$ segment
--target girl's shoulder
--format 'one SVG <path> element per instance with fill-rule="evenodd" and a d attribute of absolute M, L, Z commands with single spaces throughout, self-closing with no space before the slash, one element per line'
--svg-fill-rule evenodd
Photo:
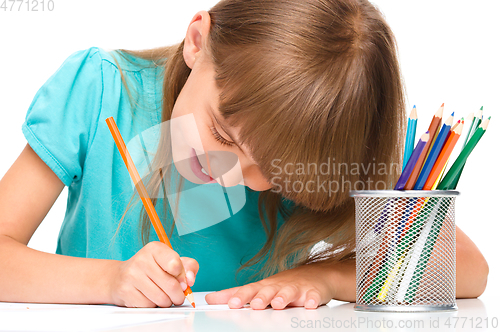
<path fill-rule="evenodd" d="M 91 50 L 92 52 L 99 53 L 100 58 L 104 61 L 108 62 L 118 69 L 119 68 L 125 71 L 133 72 L 137 72 L 148 69 L 153 69 L 159 66 L 157 63 L 152 60 L 145 59 L 138 56 L 119 49 L 107 49 L 99 47 L 92 47 Z"/>
<path fill-rule="evenodd" d="M 120 69 L 126 72 L 139 72 L 144 70 L 157 68 L 159 65 L 153 61 L 145 59 L 118 49 L 108 49 L 96 46 L 94 46 L 89 48 L 76 51 L 71 54 L 66 58 L 65 63 L 78 61 L 83 63 L 86 62 L 91 62 L 102 67 L 104 65 L 109 65 L 115 69 L 116 69 L 118 74 Z"/>

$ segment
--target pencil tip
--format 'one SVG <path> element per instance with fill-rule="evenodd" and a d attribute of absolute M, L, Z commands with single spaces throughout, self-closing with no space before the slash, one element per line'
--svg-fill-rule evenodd
<path fill-rule="evenodd" d="M 414 105 L 413 108 L 416 108 L 416 105 Z"/>
<path fill-rule="evenodd" d="M 480 110 L 483 110 L 483 106 L 482 106 Z"/>
<path fill-rule="evenodd" d="M 443 117 L 444 109 L 443 107 L 440 107 L 437 111 L 435 115 L 435 117 L 441 118 Z"/>
<path fill-rule="evenodd" d="M 443 107 L 444 107 L 444 103 L 440 106 Z"/>
<path fill-rule="evenodd" d="M 454 111 L 451 115 L 453 118 L 455 116 L 455 112 Z"/>

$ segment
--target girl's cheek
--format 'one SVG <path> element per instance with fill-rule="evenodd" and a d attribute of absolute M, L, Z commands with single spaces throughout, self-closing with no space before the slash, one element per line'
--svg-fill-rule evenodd
<path fill-rule="evenodd" d="M 248 169 L 244 169 L 243 172 L 244 181 L 244 185 L 255 191 L 263 191 L 268 190 L 272 188 L 272 186 L 261 173 L 257 165 L 251 165 Z"/>

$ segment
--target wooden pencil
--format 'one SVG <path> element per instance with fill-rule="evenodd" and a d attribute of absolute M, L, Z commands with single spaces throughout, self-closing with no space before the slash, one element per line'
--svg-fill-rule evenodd
<path fill-rule="evenodd" d="M 422 190 L 422 189 L 437 158 L 442 149 L 449 131 L 450 131 L 451 127 L 453 123 L 454 113 L 447 119 L 447 120 L 440 131 L 438 136 L 430 152 L 428 157 L 423 166 L 416 183 L 415 182 L 414 190 Z"/>
<path fill-rule="evenodd" d="M 397 190 L 403 190 L 406 183 L 413 169 L 425 146 L 429 140 L 429 132 L 422 135 L 417 145 L 413 151 L 394 189 Z"/>
<path fill-rule="evenodd" d="M 404 155 L 403 168 L 404 170 L 410 158 L 414 149 L 415 143 L 416 128 L 418 120 L 417 112 L 416 110 L 416 106 L 414 106 L 411 112 L 410 116 L 408 120 L 407 135 L 406 135 Z"/>
<path fill-rule="evenodd" d="M 443 115 L 444 107 L 444 102 L 434 116 L 431 122 L 428 130 L 429 132 L 429 140 L 426 144 L 409 178 L 404 188 L 406 190 L 412 190 L 418 178 L 421 169 L 427 155 L 430 150 L 430 147 L 436 136 L 437 130 L 441 125 Z"/>
<path fill-rule="evenodd" d="M 475 132 L 479 127 L 482 121 L 483 113 L 483 107 L 481 107 L 481 109 L 476 113 L 473 125 L 472 126 L 472 130 L 470 134 L 469 140 Z M 465 146 L 464 147 L 465 149 Z"/>
<path fill-rule="evenodd" d="M 463 124 L 461 123 L 452 131 L 450 136 L 446 142 L 433 166 L 425 184 L 423 190 L 431 190 L 445 166 L 445 164 L 450 156 L 462 132 L 463 128 Z"/>
<path fill-rule="evenodd" d="M 439 184 L 437 188 L 439 190 L 451 190 L 455 189 L 458 182 L 457 176 L 459 178 L 461 174 L 461 170 L 464 166 L 468 157 L 475 147 L 486 131 L 490 121 L 491 117 L 481 123 L 483 124 L 476 130 L 465 147 L 457 158 L 452 166 L 443 179 Z"/>
<path fill-rule="evenodd" d="M 441 172 L 438 178 L 435 182 L 431 190 L 435 190 L 438 184 L 443 178 L 445 172 L 448 166 L 450 157 L 448 157 L 448 160 L 447 160 L 445 165 L 441 171 Z M 452 126 L 452 132 L 460 123 L 461 122 L 463 126 L 464 122 L 464 118 L 462 118 L 453 128 Z M 463 135 L 459 136 L 462 137 Z"/>
<path fill-rule="evenodd" d="M 472 132 L 472 130 L 474 123 L 475 119 L 476 119 L 473 112 L 472 113 L 471 112 L 467 118 L 467 121 L 471 121 L 467 134 L 464 138 L 464 142 L 462 147 L 462 151 L 463 149 L 467 143 L 468 139 L 469 139 Z"/>
<path fill-rule="evenodd" d="M 160 241 L 166 244 L 173 249 L 154 207 L 140 176 L 130 155 L 113 117 L 108 117 L 106 122 L 128 171 L 134 183 L 157 235 Z M 189 286 L 188 285 L 184 293 L 186 297 L 193 307 L 195 307 L 194 297 Z"/>

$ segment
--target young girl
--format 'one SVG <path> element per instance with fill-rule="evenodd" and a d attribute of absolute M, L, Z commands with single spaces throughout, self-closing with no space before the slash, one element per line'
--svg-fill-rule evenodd
<path fill-rule="evenodd" d="M 366 0 L 223 0 L 210 10 L 197 13 L 189 25 L 184 41 L 179 45 L 138 52 L 122 51 L 107 52 L 97 47 L 73 53 L 35 95 L 22 129 L 28 143 L 0 184 L 0 301 L 66 303 L 108 303 L 130 307 L 166 307 L 183 304 L 187 284 L 195 291 L 217 291 L 206 296 L 208 304 L 226 304 L 235 309 L 249 303 L 253 309 L 295 307 L 315 308 L 334 299 L 355 302 L 354 208 L 349 189 L 389 189 L 399 176 L 390 165 L 401 162 L 405 112 L 403 87 L 397 58 L 394 36 L 379 11 Z M 104 120 L 113 116 L 126 142 L 162 122 L 193 118 L 195 126 L 176 128 L 187 137 L 199 137 L 202 146 L 172 138 L 170 153 L 169 133 L 164 129 L 146 181 L 176 252 L 159 241 L 135 196 L 128 174 Z M 183 234 L 175 229 L 175 213 L 211 217 L 221 211 L 209 191 L 198 190 L 196 200 L 180 205 L 165 198 L 166 193 L 189 194 L 183 186 L 197 187 L 206 188 L 244 188 L 245 205 L 213 225 Z M 457 297 L 477 297 L 485 290 L 488 265 L 472 241 L 457 228 Z M 64 187 L 69 186 L 67 212 L 59 236 L 56 255 L 27 248 L 28 241 Z M 242 178 L 226 184 L 214 173 L 210 152 L 235 154 Z M 201 182 L 189 181 L 185 166 L 186 159 Z M 362 172 L 368 165 L 376 165 L 377 171 Z M 188 159 L 175 158 L 176 149 Z M 323 240 L 324 246 L 312 248 Z"/>

